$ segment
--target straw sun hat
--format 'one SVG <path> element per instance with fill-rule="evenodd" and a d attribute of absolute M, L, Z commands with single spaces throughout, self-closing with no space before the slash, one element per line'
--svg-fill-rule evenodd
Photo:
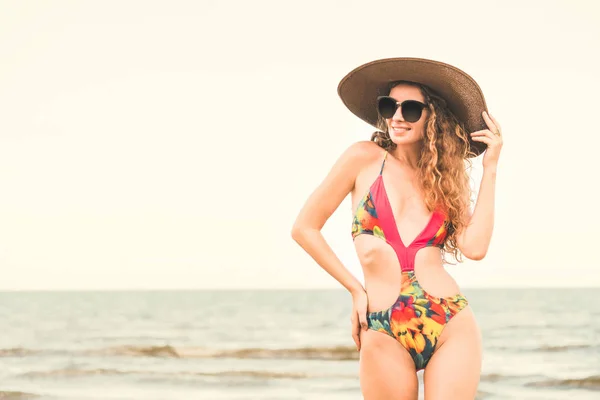
<path fill-rule="evenodd" d="M 364 121 L 377 128 L 376 124 L 378 116 L 377 107 L 377 96 L 388 95 L 391 81 L 406 80 L 424 84 L 445 100 L 449 109 L 463 125 L 468 133 L 488 128 L 481 113 L 487 109 L 482 91 L 474 79 L 463 71 L 451 65 L 441 62 L 428 59 L 404 57 L 375 60 L 362 65 L 349 72 L 340 82 L 338 86 L 338 94 L 347 108 L 354 114 Z M 470 150 L 478 156 L 487 148 L 485 143 L 473 141 L 469 134 Z"/>

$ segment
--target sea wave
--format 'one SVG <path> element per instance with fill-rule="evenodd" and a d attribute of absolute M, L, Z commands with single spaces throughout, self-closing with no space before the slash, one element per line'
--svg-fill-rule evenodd
<path fill-rule="evenodd" d="M 527 347 L 523 346 L 489 346 L 488 348 L 492 350 L 497 350 L 519 352 L 527 351 L 536 352 L 564 352 L 582 350 L 597 349 L 599 346 L 592 344 L 571 344 L 569 345 L 557 345 L 555 346 L 551 345 L 531 346 Z"/>
<path fill-rule="evenodd" d="M 324 374 L 297 372 L 282 372 L 263 370 L 229 370 L 209 372 L 181 371 L 163 371 L 141 370 L 126 370 L 106 368 L 85 369 L 69 368 L 67 369 L 61 369 L 42 371 L 34 371 L 26 372 L 20 375 L 22 377 L 33 378 L 56 377 L 76 377 L 105 375 L 103 376 L 114 375 L 120 376 L 125 375 L 140 375 L 167 378 L 188 377 L 193 376 L 198 377 L 202 376 L 211 377 L 242 377 L 272 379 L 294 379 L 331 378 L 355 378 L 355 375 L 329 374 Z"/>
<path fill-rule="evenodd" d="M 33 355 L 55 354 L 59 353 L 76 354 L 91 356 L 145 357 L 186 358 L 226 358 L 249 359 L 305 359 L 328 360 L 359 360 L 359 353 L 353 346 L 285 348 L 281 349 L 255 348 L 248 348 L 224 350 L 219 350 L 196 347 L 177 347 L 169 345 L 154 346 L 124 345 L 96 349 L 80 350 L 45 350 L 20 348 L 6 349 L 0 349 L 0 357 L 23 357 Z"/>
<path fill-rule="evenodd" d="M 491 382 L 495 382 L 513 379 L 517 378 L 521 378 L 521 377 L 513 375 L 507 375 L 495 373 L 491 373 L 489 374 L 485 374 L 481 375 L 480 380 L 482 381 Z"/>
<path fill-rule="evenodd" d="M 541 346 L 535 349 L 535 350 L 545 352 L 555 352 L 575 350 L 588 349 L 597 347 L 595 345 L 587 344 L 572 344 L 570 345 L 547 346 Z"/>
<path fill-rule="evenodd" d="M 338 346 L 336 347 L 324 347 L 318 348 L 306 347 L 302 348 L 280 349 L 253 348 L 233 350 L 224 351 L 213 354 L 214 357 L 247 358 L 274 359 L 309 359 L 332 360 L 359 360 L 359 353 L 355 347 L 345 346 Z"/>
<path fill-rule="evenodd" d="M 19 400 L 32 399 L 38 397 L 40 396 L 32 393 L 31 393 L 12 391 L 0 391 L 0 400 Z"/>
<path fill-rule="evenodd" d="M 87 355 L 108 356 L 129 356 L 136 357 L 140 356 L 147 357 L 164 357 L 181 358 L 181 356 L 175 347 L 169 345 L 155 346 L 124 345 L 122 346 L 117 346 L 83 351 L 81 352 Z"/>
<path fill-rule="evenodd" d="M 549 387 L 572 388 L 580 388 L 594 390 L 600 390 L 600 375 L 596 375 L 578 379 L 553 379 L 542 381 L 530 382 L 526 383 L 526 386 L 535 387 Z"/>
<path fill-rule="evenodd" d="M 0 357 L 18 357 L 27 356 L 35 354 L 39 354 L 41 351 L 37 350 L 29 349 L 18 347 L 19 348 L 14 348 L 0 349 Z M 1 400 L 3 398 L 1 397 L 0 397 Z M 4 392 L 0 392 L 0 393 L 4 393 Z"/>
<path fill-rule="evenodd" d="M 331 360 L 357 360 L 359 355 L 355 348 L 347 346 L 327 347 L 314 347 L 292 348 L 277 349 L 259 348 L 247 348 L 227 350 L 217 350 L 195 347 L 175 347 L 168 345 L 163 346 L 124 346 L 112 347 L 94 351 L 90 353 L 105 355 L 128 356 L 176 357 L 177 358 L 228 358 L 251 359 L 308 359 Z"/>

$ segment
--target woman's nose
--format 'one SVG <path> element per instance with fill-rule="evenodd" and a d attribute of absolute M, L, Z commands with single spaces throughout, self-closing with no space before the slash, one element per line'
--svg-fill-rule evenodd
<path fill-rule="evenodd" d="M 402 121 L 404 121 L 404 119 L 401 112 L 401 107 L 398 107 L 396 110 L 396 111 L 392 117 L 393 120 Z"/>

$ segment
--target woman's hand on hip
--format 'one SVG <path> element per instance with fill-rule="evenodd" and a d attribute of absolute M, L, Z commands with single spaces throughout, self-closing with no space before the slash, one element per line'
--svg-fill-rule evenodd
<path fill-rule="evenodd" d="M 472 140 L 482 142 L 487 145 L 483 158 L 482 163 L 484 169 L 489 168 L 496 168 L 499 159 L 500 153 L 503 144 L 503 140 L 500 123 L 495 118 L 483 110 L 482 114 L 485 122 L 489 129 L 481 130 L 469 133 Z"/>
<path fill-rule="evenodd" d="M 366 291 L 362 290 L 356 292 L 352 294 L 353 304 L 352 312 L 351 317 L 352 333 L 352 337 L 355 342 L 358 351 L 360 351 L 361 344 L 360 340 L 360 336 L 361 330 L 366 331 L 368 327 L 366 317 L 368 300 Z"/>

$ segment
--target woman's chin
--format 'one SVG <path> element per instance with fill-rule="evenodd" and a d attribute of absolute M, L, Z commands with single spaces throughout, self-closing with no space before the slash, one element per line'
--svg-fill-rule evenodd
<path fill-rule="evenodd" d="M 398 134 L 391 134 L 390 137 L 391 138 L 393 142 L 400 143 L 405 143 L 403 144 L 416 142 L 420 139 L 413 136 L 415 135 Z"/>

